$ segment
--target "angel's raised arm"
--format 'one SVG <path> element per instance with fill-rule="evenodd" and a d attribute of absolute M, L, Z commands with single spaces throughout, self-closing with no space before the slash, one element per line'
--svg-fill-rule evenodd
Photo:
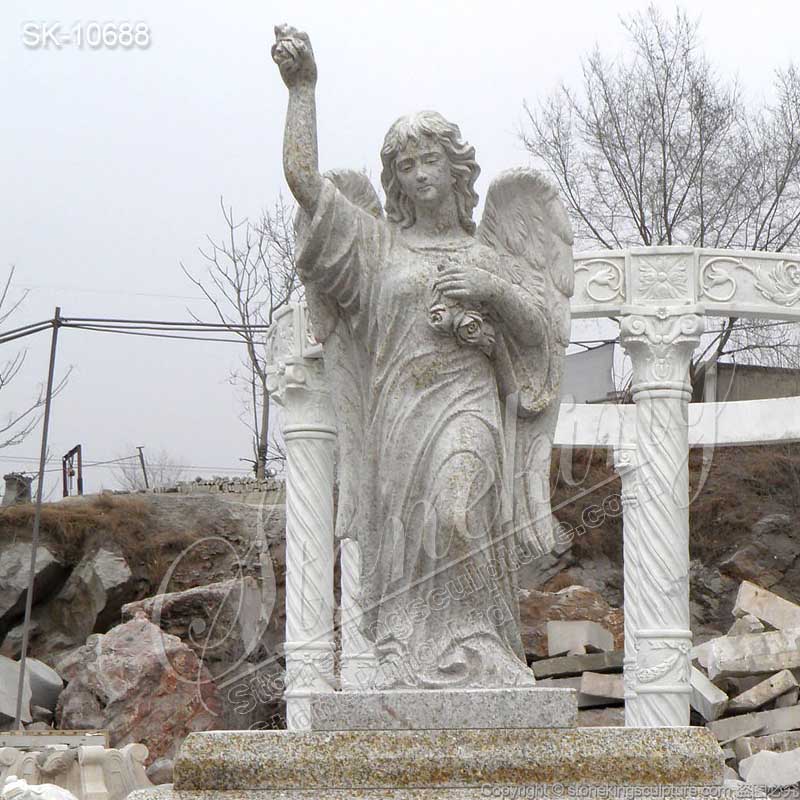
<path fill-rule="evenodd" d="M 314 214 L 323 183 L 318 163 L 317 128 L 315 96 L 317 70 L 313 52 L 308 35 L 287 25 L 282 25 L 275 28 L 276 41 L 271 50 L 272 57 L 278 66 L 283 80 L 289 90 L 289 97 L 284 136 L 283 155 L 285 177 L 292 193 L 300 206 L 310 215 Z"/>

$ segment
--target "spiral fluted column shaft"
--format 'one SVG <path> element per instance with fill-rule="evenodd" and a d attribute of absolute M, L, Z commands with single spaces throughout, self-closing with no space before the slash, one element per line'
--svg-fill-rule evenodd
<path fill-rule="evenodd" d="M 309 723 L 307 694 L 334 690 L 333 597 L 333 508 L 332 495 L 335 434 L 331 431 L 304 428 L 296 425 L 284 429 L 287 450 L 286 557 L 286 680 L 287 728 L 298 730 L 306 729 Z"/>
<path fill-rule="evenodd" d="M 342 643 L 341 662 L 341 683 L 343 689 L 364 691 L 372 687 L 377 663 L 371 646 L 361 633 L 360 626 L 362 614 L 360 606 L 360 548 L 358 542 L 352 539 L 344 539 L 341 543 L 340 559 L 341 571 L 341 639 Z"/>
<path fill-rule="evenodd" d="M 626 710 L 626 723 L 641 726 L 684 726 L 689 724 L 690 662 L 691 637 L 689 603 L 688 403 L 690 399 L 688 366 L 703 329 L 703 319 L 696 314 L 661 313 L 652 316 L 634 315 L 623 318 L 620 338 L 633 363 L 633 395 L 636 408 L 637 477 L 635 484 L 634 536 L 624 555 L 633 562 L 626 566 L 626 615 L 631 612 L 631 619 L 626 621 L 626 653 L 630 660 L 626 677 L 632 697 L 630 719 Z"/>
<path fill-rule="evenodd" d="M 638 480 L 636 450 L 636 445 L 621 445 L 614 449 L 614 464 L 621 481 L 621 497 L 623 509 L 623 579 L 624 601 L 624 639 L 625 643 L 624 664 L 625 694 L 625 724 L 629 727 L 643 727 L 637 701 L 636 684 L 636 661 L 635 632 L 642 627 L 640 623 L 641 596 L 643 589 L 641 567 L 638 553 L 640 532 L 637 514 L 637 498 L 636 489 Z"/>
<path fill-rule="evenodd" d="M 314 341 L 306 308 L 303 304 L 290 303 L 277 313 L 267 337 L 266 354 L 267 388 L 271 397 L 281 408 L 280 423 L 286 446 L 286 592 L 285 691 L 287 726 L 290 730 L 304 730 L 310 728 L 310 694 L 334 691 L 334 604 L 333 581 L 334 559 L 334 519 L 333 508 L 335 421 L 319 343 Z"/>

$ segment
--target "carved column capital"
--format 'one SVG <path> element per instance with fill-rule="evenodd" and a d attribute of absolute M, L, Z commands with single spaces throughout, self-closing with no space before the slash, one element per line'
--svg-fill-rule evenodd
<path fill-rule="evenodd" d="M 690 389 L 687 379 L 691 355 L 699 343 L 704 329 L 704 317 L 696 313 L 686 313 L 685 309 L 661 307 L 652 311 L 626 314 L 622 318 L 620 330 L 620 342 L 632 359 L 634 401 L 641 392 L 657 391 L 662 395 L 674 392 L 680 396 L 685 394 L 687 401 Z"/>
<path fill-rule="evenodd" d="M 324 371 L 322 348 L 314 339 L 310 331 L 308 312 L 304 304 L 290 304 L 277 315 L 267 337 L 266 354 L 267 388 L 272 399 L 283 409 L 282 428 L 287 433 L 299 426 L 304 429 L 319 429 L 334 433 L 335 424 L 328 386 Z"/>

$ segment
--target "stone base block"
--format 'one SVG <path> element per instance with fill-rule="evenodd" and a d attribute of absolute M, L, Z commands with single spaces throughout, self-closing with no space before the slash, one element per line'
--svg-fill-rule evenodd
<path fill-rule="evenodd" d="M 511 688 L 500 689 L 346 692 L 321 693 L 310 697 L 310 730 L 328 731 L 347 730 L 517 729 L 548 728 L 575 728 L 577 723 L 577 692 L 567 688 Z"/>
<path fill-rule="evenodd" d="M 711 787 L 723 787 L 723 753 L 708 729 L 670 728 L 519 729 L 515 730 L 288 732 L 284 731 L 211 732 L 191 734 L 184 743 L 175 767 L 174 790 L 145 790 L 130 795 L 128 800 L 209 800 L 216 797 L 231 800 L 277 800 L 285 798 L 361 798 L 365 800 L 508 797 L 508 787 L 521 787 L 513 795 L 528 798 L 569 797 L 569 786 L 637 787 L 638 796 L 666 797 L 663 787 L 709 787 L 697 795 L 712 796 Z"/>

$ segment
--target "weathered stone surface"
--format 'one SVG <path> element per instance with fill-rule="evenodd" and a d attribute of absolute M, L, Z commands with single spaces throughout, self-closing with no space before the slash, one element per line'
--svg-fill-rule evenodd
<path fill-rule="evenodd" d="M 800 729 L 800 705 L 787 708 L 782 708 L 733 716 L 712 722 L 707 725 L 722 744 L 757 733 L 763 736 Z"/>
<path fill-rule="evenodd" d="M 767 750 L 775 752 L 784 752 L 800 748 L 800 731 L 789 731 L 763 736 L 747 736 L 740 738 L 733 742 L 733 747 L 737 758 L 741 760 L 749 757 L 763 750 Z"/>
<path fill-rule="evenodd" d="M 59 698 L 57 710 L 57 727 L 79 729 L 94 728 L 108 730 L 111 747 L 139 741 L 147 746 L 151 759 L 175 756 L 182 740 L 189 732 L 219 727 L 222 708 L 218 692 L 207 670 L 199 664 L 195 654 L 176 637 L 167 634 L 144 618 L 140 617 L 111 629 L 107 634 L 96 634 L 90 637 L 85 646 L 72 653 L 59 663 L 59 671 L 69 683 Z"/>
<path fill-rule="evenodd" d="M 578 727 L 620 727 L 625 725 L 625 715 L 623 707 L 618 706 L 614 707 L 579 709 L 578 716 Z"/>
<path fill-rule="evenodd" d="M 796 687 L 775 698 L 775 708 L 781 708 L 790 707 L 798 704 L 800 700 L 800 688 Z"/>
<path fill-rule="evenodd" d="M 605 652 L 612 651 L 614 647 L 614 638 L 611 632 L 598 623 L 584 620 L 559 620 L 547 622 L 548 656 L 556 656 L 575 651 L 596 651 Z"/>
<path fill-rule="evenodd" d="M 717 720 L 726 710 L 728 703 L 728 696 L 696 668 L 692 666 L 690 678 L 691 691 L 690 706 L 702 715 L 705 720 L 710 721 Z"/>
<path fill-rule="evenodd" d="M 729 706 L 730 711 L 750 711 L 761 707 L 770 701 L 799 686 L 793 674 L 788 670 L 784 670 L 762 681 L 750 689 L 730 699 Z"/>
<path fill-rule="evenodd" d="M 574 676 L 563 678 L 546 678 L 538 680 L 536 686 L 538 688 L 548 688 L 571 689 L 577 691 L 577 701 L 579 712 L 584 709 L 612 706 L 618 705 L 620 701 L 609 697 L 589 695 L 580 691 L 582 676 Z"/>
<path fill-rule="evenodd" d="M 31 704 L 53 711 L 56 706 L 59 696 L 64 686 L 63 680 L 56 671 L 43 662 L 33 658 L 26 658 L 26 668 L 29 677 L 32 695 Z"/>
<path fill-rule="evenodd" d="M 0 552 L 0 642 L 11 627 L 24 616 L 25 602 L 30 566 L 31 546 L 29 542 L 18 541 L 12 544 L 5 544 Z M 36 603 L 53 591 L 63 580 L 67 573 L 67 569 L 46 546 L 37 547 L 33 602 Z"/>
<path fill-rule="evenodd" d="M 800 628 L 800 606 L 785 599 L 776 594 L 749 581 L 743 581 L 736 598 L 733 614 L 738 617 L 749 614 L 776 629 L 781 630 L 796 628 Z"/>
<path fill-rule="evenodd" d="M 785 630 L 731 637 L 723 637 L 713 641 L 707 651 L 707 664 L 709 678 L 745 675 L 752 673 L 765 673 L 800 667 L 800 629 Z M 701 665 L 704 660 L 701 654 Z"/>
<path fill-rule="evenodd" d="M 736 619 L 727 632 L 727 636 L 736 636 L 764 632 L 765 628 L 763 623 L 756 617 L 750 614 L 745 614 Z"/>
<path fill-rule="evenodd" d="M 147 777 L 154 786 L 173 783 L 174 764 L 173 760 L 168 758 L 158 758 L 147 768 L 146 773 Z"/>
<path fill-rule="evenodd" d="M 547 730 L 369 731 L 293 733 L 280 731 L 214 732 L 189 736 L 175 765 L 175 787 L 178 792 L 205 790 L 209 791 L 376 788 L 448 788 L 547 783 L 638 784 L 721 785 L 723 756 L 713 737 L 703 728 L 648 729 L 618 728 Z"/>
<path fill-rule="evenodd" d="M 271 612 L 278 600 L 274 583 L 269 587 L 249 576 L 157 596 L 126 604 L 122 609 L 122 619 L 128 620 L 141 613 L 164 631 L 178 637 L 194 651 L 199 661 L 206 667 L 225 696 L 222 727 L 245 730 L 279 712 L 280 690 L 276 691 L 271 698 L 261 697 L 258 703 L 248 702 L 250 683 L 257 682 L 261 688 L 267 686 L 283 687 L 283 669 L 278 659 L 284 633 L 271 623 Z"/>
<path fill-rule="evenodd" d="M 584 586 L 570 586 L 555 592 L 549 592 L 533 590 L 523 590 L 520 594 L 520 609 L 521 631 L 525 652 L 531 657 L 541 658 L 548 656 L 548 642 L 547 629 L 548 621 L 569 620 L 587 620 L 599 623 L 614 635 L 614 649 L 623 649 L 623 613 L 621 609 L 612 607 L 601 595 Z"/>
<path fill-rule="evenodd" d="M 580 687 L 583 694 L 595 697 L 612 699 L 623 700 L 625 691 L 623 676 L 618 674 L 598 673 L 586 671 L 582 674 Z"/>
<path fill-rule="evenodd" d="M 15 719 L 19 676 L 19 662 L 0 655 L 0 724 L 4 725 Z M 30 678 L 26 676 L 23 687 L 23 699 L 21 711 L 21 718 L 23 722 L 28 723 L 32 721 L 30 710 L 31 693 Z"/>
<path fill-rule="evenodd" d="M 577 718 L 577 694 L 573 689 L 533 688 L 486 690 L 446 690 L 322 693 L 311 697 L 310 729 L 321 731 L 356 730 L 387 730 L 563 728 L 575 727 Z"/>
<path fill-rule="evenodd" d="M 741 761 L 738 766 L 739 774 L 747 783 L 773 787 L 791 786 L 800 782 L 800 750 L 778 753 L 762 750 L 756 754 Z"/>
<path fill-rule="evenodd" d="M 617 672 L 622 670 L 624 654 L 621 650 L 608 653 L 598 653 L 579 656 L 566 656 L 547 659 L 532 663 L 532 669 L 536 678 L 557 677 L 566 677 L 572 675 L 581 675 L 584 671 L 603 672 Z"/>
<path fill-rule="evenodd" d="M 36 629 L 32 637 L 32 651 L 42 660 L 52 665 L 67 651 L 84 645 L 88 636 L 94 632 L 106 629 L 119 619 L 121 607 L 135 588 L 135 583 L 130 569 L 125 560 L 120 554 L 101 547 L 95 552 L 87 555 L 77 564 L 60 590 L 53 598 L 35 608 L 32 617 Z"/>
<path fill-rule="evenodd" d="M 757 719 L 755 714 L 744 715 L 725 718 L 708 723 L 707 727 L 709 728 L 721 744 L 726 744 L 746 736 L 763 731 L 764 723 Z"/>

